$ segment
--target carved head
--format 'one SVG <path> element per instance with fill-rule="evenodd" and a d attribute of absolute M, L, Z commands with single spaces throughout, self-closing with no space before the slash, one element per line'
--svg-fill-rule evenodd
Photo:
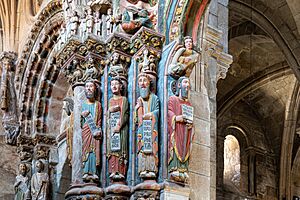
<path fill-rule="evenodd" d="M 150 90 L 151 78 L 149 77 L 150 76 L 144 73 L 141 73 L 138 78 L 138 84 L 140 95 L 143 99 L 147 99 L 148 98 L 150 94 Z"/>
<path fill-rule="evenodd" d="M 120 56 L 120 54 L 116 52 L 112 55 L 112 64 L 115 65 L 118 63 Z"/>
<path fill-rule="evenodd" d="M 73 111 L 74 106 L 74 102 L 72 98 L 71 97 L 67 97 L 63 99 L 63 109 L 67 114 L 69 117 Z"/>
<path fill-rule="evenodd" d="M 184 38 L 184 45 L 187 50 L 192 50 L 193 46 L 193 42 L 192 37 L 188 36 L 187 36 L 185 37 Z"/>
<path fill-rule="evenodd" d="M 21 163 L 19 166 L 19 173 L 23 176 L 25 176 L 27 173 L 28 168 L 27 167 L 25 163 Z"/>
<path fill-rule="evenodd" d="M 38 160 L 37 160 L 35 164 L 36 168 L 36 171 L 39 173 L 43 171 L 44 169 L 44 165 L 42 161 Z"/>
<path fill-rule="evenodd" d="M 190 87 L 191 89 L 190 85 L 190 81 L 188 77 L 182 76 L 184 77 L 180 77 L 177 82 L 177 87 L 176 96 L 178 96 L 183 99 L 188 99 L 189 95 Z"/>
<path fill-rule="evenodd" d="M 122 93 L 124 89 L 123 84 L 120 78 L 118 77 L 113 77 L 111 80 L 111 90 L 114 95 L 116 95 L 120 96 Z"/>
<path fill-rule="evenodd" d="M 112 9 L 110 7 L 107 11 L 107 15 L 112 15 Z"/>
<path fill-rule="evenodd" d="M 98 95 L 98 92 L 96 83 L 92 80 L 87 80 L 85 83 L 85 92 L 86 98 L 90 100 L 91 101 L 95 101 L 95 99 Z"/>

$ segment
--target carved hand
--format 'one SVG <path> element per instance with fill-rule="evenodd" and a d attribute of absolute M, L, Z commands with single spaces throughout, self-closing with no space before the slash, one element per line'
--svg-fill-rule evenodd
<path fill-rule="evenodd" d="M 97 132 L 94 136 L 93 134 L 94 139 L 99 140 L 101 139 L 102 133 L 100 130 L 99 132 Z"/>
<path fill-rule="evenodd" d="M 184 122 L 184 120 L 183 115 L 178 115 L 177 117 L 176 115 L 175 121 L 178 122 Z"/>
<path fill-rule="evenodd" d="M 84 117 L 87 117 L 89 115 L 90 111 L 83 111 L 81 115 Z"/>
<path fill-rule="evenodd" d="M 115 130 L 114 128 L 114 133 L 119 133 L 120 131 L 120 125 L 116 125 Z"/>
<path fill-rule="evenodd" d="M 138 98 L 137 103 L 135 107 L 135 111 L 136 110 L 141 107 L 143 107 L 143 104 L 141 99 L 139 99 Z"/>
<path fill-rule="evenodd" d="M 121 110 L 119 105 L 115 105 L 117 106 L 113 106 L 109 108 L 109 111 L 112 112 L 116 112 Z"/>
<path fill-rule="evenodd" d="M 184 59 L 185 64 L 186 63 L 187 63 L 191 61 L 191 58 L 187 57 Z"/>
<path fill-rule="evenodd" d="M 188 129 L 192 129 L 193 128 L 193 124 L 191 123 L 187 123 L 186 125 Z"/>
<path fill-rule="evenodd" d="M 146 113 L 145 115 L 144 113 L 143 119 L 146 120 L 151 120 L 152 118 L 152 113 Z"/>

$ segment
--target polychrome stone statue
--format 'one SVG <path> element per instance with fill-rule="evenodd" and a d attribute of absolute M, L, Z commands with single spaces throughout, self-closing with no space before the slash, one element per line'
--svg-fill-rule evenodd
<path fill-rule="evenodd" d="M 63 110 L 64 110 L 62 119 L 62 123 L 60 129 L 60 134 L 66 135 L 67 141 L 68 158 L 71 164 L 72 156 L 73 137 L 73 125 L 74 117 L 73 113 L 74 107 L 74 102 L 72 98 L 71 97 L 67 97 L 63 99 Z"/>
<path fill-rule="evenodd" d="M 140 73 L 138 77 L 138 85 L 140 96 L 137 100 L 135 108 L 135 115 L 137 126 L 137 146 L 138 168 L 138 173 L 141 178 L 146 179 L 155 179 L 157 175 L 158 169 L 158 132 L 159 110 L 159 99 L 155 94 L 151 92 L 150 87 L 151 80 L 150 76 L 144 73 Z"/>
<path fill-rule="evenodd" d="M 102 116 L 102 112 L 101 103 L 95 99 L 98 97 L 98 92 L 96 84 L 93 80 L 89 80 L 85 82 L 85 94 L 86 98 L 81 105 L 82 115 L 81 128 L 82 126 L 82 151 L 83 173 L 83 180 L 86 182 L 96 182 L 99 180 L 99 176 L 97 172 L 101 162 L 100 155 L 100 151 L 102 132 L 101 128 Z"/>
<path fill-rule="evenodd" d="M 85 37 L 87 30 L 87 21 L 86 17 L 87 15 L 87 11 L 85 10 L 80 19 L 80 31 L 79 29 L 81 37 Z"/>
<path fill-rule="evenodd" d="M 36 169 L 36 173 L 34 173 L 31 179 L 31 193 L 32 199 L 37 200 L 48 200 L 49 184 L 49 176 L 47 173 L 43 172 L 44 170 L 44 164 L 41 160 L 37 160 L 35 164 Z"/>
<path fill-rule="evenodd" d="M 137 31 L 143 26 L 147 27 L 148 28 L 153 28 L 153 25 L 152 20 L 154 16 L 146 9 L 142 8 L 138 8 L 133 6 L 128 6 L 130 7 L 127 7 L 123 14 L 121 26 L 122 28 L 126 33 L 133 34 Z"/>
<path fill-rule="evenodd" d="M 16 178 L 16 180 L 14 184 L 15 194 L 15 200 L 29 200 L 31 199 L 30 194 L 30 179 L 27 174 L 29 170 L 28 169 L 25 163 L 21 163 L 19 166 L 19 174 Z"/>
<path fill-rule="evenodd" d="M 122 96 L 122 91 L 124 91 L 123 84 L 119 77 L 113 77 L 111 80 L 110 85 L 113 96 L 109 101 L 108 110 L 108 118 L 107 141 L 107 148 L 108 166 L 110 178 L 113 181 L 124 181 L 127 169 L 128 155 L 128 101 L 126 97 Z"/>
<path fill-rule="evenodd" d="M 95 26 L 94 24 L 94 30 L 93 28 L 94 35 L 101 36 L 102 32 L 102 22 L 101 18 L 100 13 L 99 11 L 96 11 L 94 15 L 94 22 Z"/>
<path fill-rule="evenodd" d="M 76 35 L 78 31 L 80 21 L 79 20 L 79 16 L 76 10 L 75 12 L 74 10 L 73 14 L 70 19 L 71 25 L 71 33 L 69 34 L 74 35 Z"/>
<path fill-rule="evenodd" d="M 184 76 L 189 77 L 197 61 L 199 54 L 195 51 L 193 49 L 193 42 L 191 37 L 189 36 L 188 36 L 184 38 L 184 47 L 178 49 L 173 57 L 171 65 L 169 67 L 169 74 L 173 77 L 177 79 L 182 76 Z"/>
<path fill-rule="evenodd" d="M 170 179 L 181 182 L 185 182 L 188 178 L 188 172 L 189 160 L 193 135 L 193 108 L 189 100 L 190 83 L 189 78 L 185 77 L 180 77 L 177 82 L 177 88 L 176 95 L 169 98 L 168 105 L 168 125 L 169 147 L 169 154 L 168 167 L 169 175 Z"/>
<path fill-rule="evenodd" d="M 93 33 L 94 24 L 94 20 L 93 11 L 91 8 L 88 8 L 87 11 L 87 18 L 86 23 L 87 29 L 86 27 L 87 33 Z"/>

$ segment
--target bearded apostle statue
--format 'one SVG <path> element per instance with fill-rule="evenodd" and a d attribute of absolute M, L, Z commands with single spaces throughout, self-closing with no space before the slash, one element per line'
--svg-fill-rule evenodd
<path fill-rule="evenodd" d="M 102 110 L 101 103 L 96 100 L 98 96 L 98 91 L 96 83 L 92 80 L 87 80 L 85 83 L 85 94 L 86 98 L 81 105 L 82 113 L 81 128 L 82 126 L 82 151 L 83 173 L 83 180 L 86 182 L 98 182 L 99 180 L 98 170 L 100 166 L 101 162 L 100 155 L 100 145 L 102 134 L 101 126 L 102 118 Z"/>
<path fill-rule="evenodd" d="M 159 110 L 159 99 L 155 94 L 151 92 L 150 88 L 151 79 L 149 75 L 145 73 L 140 73 L 138 77 L 138 85 L 140 96 L 137 100 L 135 108 L 135 117 L 137 125 L 137 146 L 138 168 L 138 173 L 141 178 L 146 179 L 154 179 L 157 177 L 158 167 L 158 132 Z"/>
<path fill-rule="evenodd" d="M 108 169 L 110 176 L 111 182 L 117 182 L 124 181 L 126 176 L 128 157 L 128 101 L 126 97 L 122 96 L 122 92 L 124 91 L 122 80 L 118 77 L 113 77 L 111 80 L 110 85 L 113 96 L 109 101 L 108 115 L 107 144 Z"/>
<path fill-rule="evenodd" d="M 15 200 L 29 200 L 31 199 L 30 194 L 30 179 L 28 175 L 27 175 L 29 170 L 25 163 L 21 163 L 19 166 L 19 174 L 16 178 L 16 180 L 14 184 L 15 192 Z"/>
<path fill-rule="evenodd" d="M 186 182 L 188 178 L 188 173 L 189 159 L 191 150 L 191 146 L 193 135 L 193 108 L 189 100 L 190 83 L 189 78 L 185 77 L 180 77 L 177 82 L 177 86 L 176 95 L 169 98 L 168 105 L 168 125 L 169 147 L 169 151 L 168 170 L 170 179 L 180 182 Z"/>
<path fill-rule="evenodd" d="M 43 172 L 45 167 L 44 168 L 44 164 L 41 160 L 37 160 L 35 164 L 36 171 L 37 172 L 33 174 L 31 181 L 31 193 L 32 199 L 37 200 L 46 200 L 50 198 L 48 198 L 49 180 L 49 176 L 47 173 Z"/>

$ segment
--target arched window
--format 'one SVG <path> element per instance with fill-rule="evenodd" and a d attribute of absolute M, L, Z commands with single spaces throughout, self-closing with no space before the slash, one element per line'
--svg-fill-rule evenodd
<path fill-rule="evenodd" d="M 225 137 L 224 146 L 224 175 L 223 173 L 224 179 L 224 183 L 225 183 L 239 187 L 240 183 L 240 165 L 241 167 L 240 160 L 240 148 L 238 140 L 232 135 L 228 135 Z"/>

